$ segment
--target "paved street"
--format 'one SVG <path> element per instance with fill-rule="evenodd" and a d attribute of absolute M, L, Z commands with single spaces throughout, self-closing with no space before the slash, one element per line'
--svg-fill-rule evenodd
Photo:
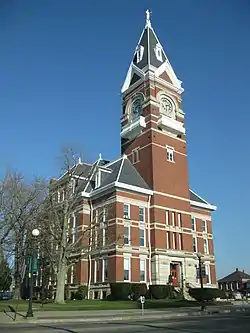
<path fill-rule="evenodd" d="M 141 333 L 146 332 L 161 333 L 165 332 L 178 333 L 229 333 L 250 332 L 250 313 L 244 314 L 220 315 L 188 318 L 169 319 L 150 321 L 145 320 L 138 322 L 127 322 L 95 324 L 85 323 L 80 322 L 70 323 L 46 324 L 20 324 L 0 325 L 1 333 L 12 333 L 13 331 L 18 329 L 18 333 L 84 333 L 93 333 L 97 332 L 108 333 L 116 332 L 123 333 Z"/>

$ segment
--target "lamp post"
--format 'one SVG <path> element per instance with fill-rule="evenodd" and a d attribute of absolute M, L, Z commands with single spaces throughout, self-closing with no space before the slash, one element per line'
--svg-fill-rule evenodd
<path fill-rule="evenodd" d="M 202 263 L 202 255 L 203 254 L 199 253 L 197 255 L 199 263 L 199 269 L 198 267 L 199 275 L 201 290 L 201 311 L 204 311 L 205 309 L 204 301 L 204 297 L 203 280 Z"/>
<path fill-rule="evenodd" d="M 34 260 L 35 250 L 33 246 L 33 239 L 31 242 L 31 250 L 30 263 L 29 282 L 29 299 L 28 308 L 27 312 L 26 317 L 33 317 L 32 300 L 33 302 L 33 276 L 34 264 Z M 40 233 L 38 229 L 33 229 L 32 231 L 32 235 L 35 239 L 38 235 L 39 236 Z"/>

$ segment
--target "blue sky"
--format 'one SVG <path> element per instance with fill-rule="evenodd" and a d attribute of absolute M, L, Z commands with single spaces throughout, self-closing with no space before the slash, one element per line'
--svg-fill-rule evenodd
<path fill-rule="evenodd" d="M 105 159 L 114 159 L 120 154 L 120 126 L 121 106 L 120 89 L 126 74 L 133 52 L 145 23 L 145 10 L 149 7 L 152 11 L 152 24 L 178 76 L 182 80 L 185 91 L 183 97 L 183 107 L 186 117 L 190 179 L 191 187 L 205 198 L 218 206 L 213 222 L 218 278 L 237 268 L 250 271 L 249 250 L 250 221 L 248 214 L 250 178 L 249 174 L 250 166 L 249 130 L 250 116 L 249 107 L 250 85 L 250 49 L 249 45 L 250 23 L 250 2 L 246 0 L 200 0 L 156 1 L 137 0 L 117 1 L 46 0 L 34 1 L 1 0 L 0 5 L 0 108 L 1 119 L 0 176 L 7 166 L 19 170 L 29 177 L 35 174 L 45 177 L 56 176 L 60 170 L 58 158 L 62 146 L 70 146 L 82 151 L 85 160 L 96 160 L 100 151 Z"/>

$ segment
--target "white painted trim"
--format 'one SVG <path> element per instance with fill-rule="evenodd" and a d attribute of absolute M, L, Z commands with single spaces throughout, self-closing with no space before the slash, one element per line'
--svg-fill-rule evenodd
<path fill-rule="evenodd" d="M 145 194 L 150 195 L 152 195 L 154 191 L 146 189 L 131 185 L 126 184 L 119 182 L 116 181 L 114 185 L 116 187 L 126 189 L 131 191 Z"/>
<path fill-rule="evenodd" d="M 209 204 L 206 204 L 200 203 L 190 200 L 191 207 L 192 206 L 200 208 L 203 208 L 208 210 L 215 211 L 217 210 L 217 207 L 213 205 Z"/>
<path fill-rule="evenodd" d="M 125 158 L 127 158 L 126 155 L 123 155 L 122 157 L 122 161 L 120 165 L 120 166 L 116 180 L 117 181 L 119 181 L 119 178 L 123 167 Z"/>

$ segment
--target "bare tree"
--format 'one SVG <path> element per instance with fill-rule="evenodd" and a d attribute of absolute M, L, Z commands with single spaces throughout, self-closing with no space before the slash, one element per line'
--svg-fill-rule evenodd
<path fill-rule="evenodd" d="M 75 213 L 82 207 L 84 199 L 81 194 L 84 186 L 90 180 L 91 172 L 87 175 L 81 174 L 78 161 L 75 159 L 72 150 L 68 150 L 63 153 L 64 174 L 58 179 L 50 182 L 49 193 L 44 204 L 44 213 L 40 221 L 41 225 L 41 233 L 39 237 L 41 240 L 41 251 L 47 253 L 56 276 L 56 292 L 55 303 L 64 303 L 65 283 L 65 279 L 68 271 L 71 266 L 78 262 L 80 258 L 87 257 L 114 245 L 117 240 L 113 234 L 111 238 L 107 231 L 107 219 L 102 210 L 95 214 L 90 215 L 89 221 L 85 222 L 81 225 L 75 225 Z"/>
<path fill-rule="evenodd" d="M 24 264 L 27 253 L 27 248 L 28 238 L 40 212 L 41 205 L 45 197 L 46 186 L 44 181 L 40 179 L 36 179 L 29 183 L 24 178 L 20 173 L 14 172 L 7 172 L 4 178 L 0 183 L 0 248 L 2 253 L 14 262 L 15 296 L 19 298 L 21 278 L 21 271 Z"/>

